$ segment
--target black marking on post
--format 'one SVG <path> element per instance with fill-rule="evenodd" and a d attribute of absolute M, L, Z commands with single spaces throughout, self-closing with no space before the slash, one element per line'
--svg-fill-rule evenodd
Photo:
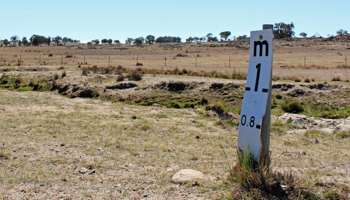
<path fill-rule="evenodd" d="M 263 91 L 261 92 L 267 93 L 268 91 L 269 90 L 265 88 L 261 90 Z"/>
<path fill-rule="evenodd" d="M 257 46 L 259 46 L 259 56 L 261 57 L 263 53 L 263 46 L 265 46 L 265 56 L 268 56 L 268 50 L 269 48 L 268 43 L 265 39 L 264 41 L 260 42 L 262 41 L 254 41 L 254 52 L 253 56 L 255 57 L 257 53 Z"/>
<path fill-rule="evenodd" d="M 246 87 L 245 91 L 246 89 L 246 91 L 250 91 L 251 88 L 250 87 Z"/>
<path fill-rule="evenodd" d="M 260 125 L 256 125 L 256 128 L 259 129 L 262 127 Z"/>
<path fill-rule="evenodd" d="M 256 78 L 255 87 L 254 91 L 257 92 L 258 91 L 258 87 L 260 74 L 261 67 L 261 63 L 259 63 L 256 65 L 257 73 Z"/>

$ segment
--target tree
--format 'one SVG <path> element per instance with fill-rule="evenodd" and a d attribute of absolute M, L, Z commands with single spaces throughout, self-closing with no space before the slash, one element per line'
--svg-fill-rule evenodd
<path fill-rule="evenodd" d="M 154 43 L 155 41 L 155 37 L 153 35 L 149 35 L 147 36 L 146 37 L 146 43 L 150 44 L 150 45 Z"/>
<path fill-rule="evenodd" d="M 103 44 L 107 44 L 108 43 L 108 39 L 102 39 L 101 42 Z"/>
<path fill-rule="evenodd" d="M 216 37 L 209 37 L 207 40 L 207 42 L 213 42 L 218 41 L 218 38 Z"/>
<path fill-rule="evenodd" d="M 10 42 L 6 39 L 4 39 L 3 42 L 3 43 L 6 47 Z"/>
<path fill-rule="evenodd" d="M 58 46 L 62 39 L 60 36 L 56 36 L 54 39 L 55 42 L 57 46 Z"/>
<path fill-rule="evenodd" d="M 139 46 L 144 42 L 144 38 L 143 37 L 139 37 L 135 39 L 134 40 L 134 45 L 135 43 L 138 47 Z"/>
<path fill-rule="evenodd" d="M 348 33 L 348 31 L 346 30 L 341 29 L 336 32 L 337 34 L 337 36 L 341 36 L 349 34 Z"/>
<path fill-rule="evenodd" d="M 65 47 L 66 43 L 70 41 L 72 39 L 65 37 L 63 37 L 62 42 L 63 42 Z"/>
<path fill-rule="evenodd" d="M 24 38 L 23 36 L 22 41 L 23 46 L 27 46 L 29 42 L 25 36 Z"/>
<path fill-rule="evenodd" d="M 94 39 L 96 40 L 92 40 L 92 44 L 93 42 L 96 46 L 97 45 L 100 43 L 99 39 Z"/>
<path fill-rule="evenodd" d="M 10 38 L 11 40 L 14 44 L 14 46 L 16 46 L 16 42 L 17 42 L 19 37 L 16 35 L 15 35 Z"/>
<path fill-rule="evenodd" d="M 239 36 L 235 39 L 237 40 L 241 40 L 240 41 L 248 39 L 247 36 L 248 35 L 241 35 L 243 36 Z"/>
<path fill-rule="evenodd" d="M 226 31 L 222 32 L 219 34 L 221 38 L 224 38 L 226 42 L 227 40 L 227 39 L 231 34 L 231 32 L 229 31 Z"/>
<path fill-rule="evenodd" d="M 118 45 L 120 44 L 120 41 L 118 40 L 114 40 L 114 43 Z"/>
<path fill-rule="evenodd" d="M 130 38 L 127 38 L 125 42 L 127 44 L 131 45 L 131 43 L 132 43 L 134 39 Z"/>
<path fill-rule="evenodd" d="M 304 38 L 308 37 L 306 36 L 308 35 L 304 32 L 302 32 L 298 35 Z"/>
<path fill-rule="evenodd" d="M 292 21 L 291 24 L 286 24 L 282 22 L 278 23 L 275 23 L 273 33 L 274 33 L 274 37 L 275 39 L 284 38 L 292 38 L 294 35 L 295 34 L 293 30 L 295 26 L 294 25 Z"/>
<path fill-rule="evenodd" d="M 51 37 L 49 37 L 51 36 L 47 37 L 47 41 L 46 42 L 49 47 L 51 43 Z"/>
<path fill-rule="evenodd" d="M 47 38 L 44 36 L 42 36 L 34 34 L 33 37 L 32 35 L 30 39 L 29 39 L 31 43 L 33 46 L 37 46 L 41 44 L 46 44 L 47 42 Z"/>
<path fill-rule="evenodd" d="M 190 36 L 190 37 L 186 39 L 186 43 L 192 43 L 194 39 L 194 38 Z"/>
<path fill-rule="evenodd" d="M 181 43 L 181 38 L 179 37 L 168 36 L 164 36 L 162 37 L 158 37 L 155 41 L 155 43 Z"/>
<path fill-rule="evenodd" d="M 212 33 L 208 33 L 206 36 L 207 40 L 209 40 L 209 38 L 210 38 L 214 35 Z"/>
<path fill-rule="evenodd" d="M 108 39 L 108 44 L 111 45 L 113 41 L 112 39 Z"/>

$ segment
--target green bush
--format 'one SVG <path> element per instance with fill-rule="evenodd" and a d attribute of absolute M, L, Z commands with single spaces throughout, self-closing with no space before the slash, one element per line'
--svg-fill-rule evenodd
<path fill-rule="evenodd" d="M 282 99 L 284 97 L 280 94 L 277 94 L 274 96 L 278 99 Z"/>
<path fill-rule="evenodd" d="M 304 110 L 300 102 L 298 101 L 294 101 L 290 102 L 286 101 L 281 105 L 282 110 L 286 111 L 284 112 L 293 113 L 299 113 L 304 111 Z"/>

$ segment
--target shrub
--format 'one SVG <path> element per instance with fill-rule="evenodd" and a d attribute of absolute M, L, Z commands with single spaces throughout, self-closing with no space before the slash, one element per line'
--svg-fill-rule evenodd
<path fill-rule="evenodd" d="M 294 101 L 290 102 L 286 101 L 282 104 L 281 108 L 286 112 L 291 113 L 299 113 L 304 111 L 304 110 L 301 104 L 299 103 L 301 102 L 296 101 Z"/>
<path fill-rule="evenodd" d="M 124 76 L 122 74 L 117 76 L 117 80 L 115 81 L 119 82 L 124 81 Z"/>
<path fill-rule="evenodd" d="M 61 78 L 62 78 L 66 77 L 67 73 L 66 75 L 66 71 L 63 71 L 62 75 L 61 73 Z"/>
<path fill-rule="evenodd" d="M 299 78 L 295 78 L 294 81 L 297 82 L 301 82 L 301 79 Z"/>
<path fill-rule="evenodd" d="M 54 74 L 53 79 L 56 80 L 60 77 L 59 76 L 58 74 Z"/>
<path fill-rule="evenodd" d="M 179 53 L 174 56 L 176 57 L 188 57 L 188 55 L 183 54 Z"/>
<path fill-rule="evenodd" d="M 88 76 L 88 69 L 84 68 L 82 70 L 82 76 Z"/>
<path fill-rule="evenodd" d="M 129 72 L 128 77 L 129 80 L 138 81 L 142 80 L 142 73 L 140 73 L 136 71 L 131 71 L 133 72 Z"/>
<path fill-rule="evenodd" d="M 304 81 L 306 83 L 310 83 L 310 79 L 309 78 L 305 78 Z"/>
<path fill-rule="evenodd" d="M 199 105 L 204 105 L 208 104 L 208 100 L 206 98 L 202 97 L 199 103 L 201 104 Z"/>
<path fill-rule="evenodd" d="M 333 77 L 331 81 L 341 81 L 340 77 Z"/>
<path fill-rule="evenodd" d="M 282 99 L 284 97 L 280 94 L 277 94 L 274 96 L 278 99 Z"/>

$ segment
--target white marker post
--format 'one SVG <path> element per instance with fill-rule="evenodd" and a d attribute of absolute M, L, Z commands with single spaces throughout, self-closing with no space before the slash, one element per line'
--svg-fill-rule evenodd
<path fill-rule="evenodd" d="M 238 144 L 238 150 L 241 152 L 250 152 L 254 160 L 259 163 L 260 155 L 267 156 L 264 158 L 268 159 L 269 155 L 270 131 L 271 105 L 271 94 L 272 86 L 271 88 L 272 80 L 273 36 L 272 25 L 264 25 L 262 31 L 252 31 L 250 38 L 250 55 L 248 72 L 246 85 L 241 112 L 239 125 Z"/>

